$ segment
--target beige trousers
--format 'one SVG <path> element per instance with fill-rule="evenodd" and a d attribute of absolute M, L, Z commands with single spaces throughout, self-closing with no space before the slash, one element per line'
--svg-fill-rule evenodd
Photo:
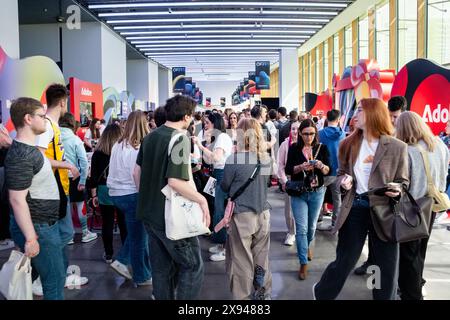
<path fill-rule="evenodd" d="M 272 285 L 272 276 L 269 267 L 270 225 L 270 213 L 268 210 L 258 214 L 250 212 L 235 214 L 233 216 L 228 229 L 228 236 L 226 245 L 227 251 L 227 270 L 230 280 L 230 287 L 234 300 L 241 300 L 254 299 L 255 295 L 255 290 L 259 297 L 264 296 L 270 296 Z"/>
<path fill-rule="evenodd" d="M 295 220 L 292 213 L 292 209 L 291 205 L 290 196 L 286 193 L 284 194 L 285 206 L 285 217 L 286 225 L 288 229 L 288 233 L 292 235 L 295 235 L 296 233 Z"/>

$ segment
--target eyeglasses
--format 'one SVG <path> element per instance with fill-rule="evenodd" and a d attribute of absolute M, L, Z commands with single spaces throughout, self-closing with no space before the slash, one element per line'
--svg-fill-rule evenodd
<path fill-rule="evenodd" d="M 33 116 L 37 116 L 42 117 L 40 118 L 45 120 L 46 118 L 46 114 L 39 114 L 35 113 L 31 115 Z"/>
<path fill-rule="evenodd" d="M 302 133 L 302 136 L 313 136 L 316 134 L 314 133 Z"/>

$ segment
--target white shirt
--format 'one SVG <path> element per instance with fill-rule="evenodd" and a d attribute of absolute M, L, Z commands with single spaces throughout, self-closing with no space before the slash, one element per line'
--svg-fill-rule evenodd
<path fill-rule="evenodd" d="M 270 133 L 272 137 L 272 139 L 276 138 L 277 134 L 277 130 L 274 124 L 271 120 L 268 120 L 265 124 Z"/>
<path fill-rule="evenodd" d="M 356 181 L 356 190 L 357 194 L 361 194 L 368 191 L 368 184 L 370 175 L 372 168 L 374 157 L 380 140 L 375 140 L 369 144 L 367 140 L 363 139 L 360 151 L 354 166 L 354 170 Z"/>
<path fill-rule="evenodd" d="M 224 152 L 224 153 L 222 157 L 219 161 L 215 161 L 213 164 L 214 169 L 224 169 L 225 163 L 227 158 L 231 155 L 232 151 L 233 145 L 232 139 L 226 133 L 222 133 L 217 137 L 217 141 L 215 142 L 213 152 L 217 149 L 221 148 Z"/>
<path fill-rule="evenodd" d="M 48 148 L 49 143 L 53 140 L 54 134 L 54 132 L 51 124 L 50 121 L 46 120 L 46 131 L 36 137 L 36 146 L 39 147 L 46 149 Z"/>
<path fill-rule="evenodd" d="M 107 180 L 107 186 L 109 189 L 109 196 L 121 196 L 133 194 L 138 192 L 133 178 L 133 174 L 139 149 L 135 150 L 132 146 L 124 143 L 115 143 L 112 149 L 111 154 L 109 168 L 109 172 Z"/>

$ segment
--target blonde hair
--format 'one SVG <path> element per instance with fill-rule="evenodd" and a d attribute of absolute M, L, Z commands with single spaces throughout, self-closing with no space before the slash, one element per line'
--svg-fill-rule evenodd
<path fill-rule="evenodd" d="M 259 160 L 266 160 L 268 156 L 267 149 L 267 144 L 264 138 L 263 132 L 260 123 L 256 119 L 250 118 L 245 118 L 240 120 L 237 127 L 238 133 L 239 133 L 240 129 L 242 134 L 237 135 L 237 146 L 238 150 L 243 150 L 253 152 L 257 154 Z"/>
<path fill-rule="evenodd" d="M 429 151 L 434 151 L 435 146 L 436 142 L 436 138 L 429 127 L 425 122 L 419 115 L 415 113 L 410 111 L 405 112 L 401 113 L 397 120 L 396 129 L 396 137 L 400 140 L 410 145 L 416 145 L 421 139 L 425 142 L 427 146 Z"/>
<path fill-rule="evenodd" d="M 134 149 L 138 149 L 141 143 L 144 138 L 150 131 L 146 115 L 141 110 L 137 110 L 130 113 L 126 122 L 124 130 L 122 137 L 117 141 L 120 143 L 125 142 L 125 145 L 131 145 Z"/>

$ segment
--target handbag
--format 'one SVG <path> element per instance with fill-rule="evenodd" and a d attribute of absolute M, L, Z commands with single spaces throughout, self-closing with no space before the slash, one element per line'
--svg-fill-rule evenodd
<path fill-rule="evenodd" d="M 27 257 L 22 253 L 13 249 L 7 262 L 5 262 L 0 272 L 0 291 L 7 300 L 33 300 L 32 290 L 31 267 L 31 259 Z"/>
<path fill-rule="evenodd" d="M 286 193 L 290 196 L 298 197 L 302 195 L 304 193 L 308 191 L 308 186 L 310 185 L 309 181 L 309 177 L 308 179 L 307 176 L 303 170 L 303 176 L 304 176 L 303 180 L 297 181 L 288 180 L 286 184 Z M 321 148 L 322 144 L 320 143 L 318 148 L 313 159 L 315 161 Z"/>
<path fill-rule="evenodd" d="M 432 206 L 433 200 L 429 195 L 416 200 L 412 196 L 405 186 L 402 191 L 402 195 L 399 201 L 389 198 L 389 204 L 385 205 L 378 205 L 371 207 L 371 214 L 373 225 L 378 237 L 383 241 L 388 242 L 401 243 L 429 237 L 432 217 Z"/>
<path fill-rule="evenodd" d="M 450 200 L 448 196 L 445 192 L 440 192 L 432 181 L 430 171 L 430 167 L 429 160 L 422 147 L 419 145 L 418 147 L 421 153 L 424 164 L 425 170 L 427 177 L 428 191 L 427 195 L 433 198 L 432 212 L 438 212 L 447 211 L 450 207 Z"/>
<path fill-rule="evenodd" d="M 161 191 L 166 198 L 165 205 L 165 230 L 167 238 L 171 240 L 178 240 L 193 237 L 204 234 L 209 234 L 210 231 L 203 221 L 203 212 L 199 204 L 184 197 L 173 189 L 167 184 Z M 169 144 L 168 152 L 169 158 L 173 147 L 179 137 L 183 135 L 183 133 L 179 133 L 172 137 Z M 194 190 L 196 188 L 193 179 L 191 170 L 189 170 L 189 183 Z"/>
<path fill-rule="evenodd" d="M 255 178 L 258 174 L 260 171 L 260 166 L 259 160 L 258 163 L 253 171 L 251 175 L 244 185 L 239 188 L 235 193 L 235 194 L 228 199 L 227 204 L 225 208 L 224 217 L 214 228 L 214 230 L 217 234 L 223 227 L 228 227 L 229 224 L 231 220 L 231 217 L 234 211 L 235 206 L 235 202 L 234 202 L 245 190 Z"/>

